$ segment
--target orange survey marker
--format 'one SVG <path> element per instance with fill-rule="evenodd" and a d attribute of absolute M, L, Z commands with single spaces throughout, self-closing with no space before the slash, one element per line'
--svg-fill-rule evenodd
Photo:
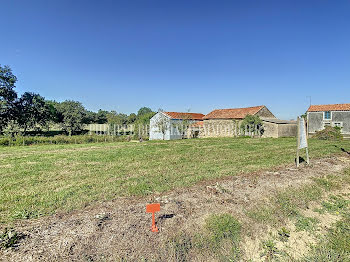
<path fill-rule="evenodd" d="M 155 224 L 155 212 L 159 212 L 160 210 L 160 204 L 158 203 L 153 203 L 155 204 L 150 204 L 146 205 L 146 213 L 152 213 L 152 227 L 151 231 L 154 232 L 158 232 L 158 229 Z"/>

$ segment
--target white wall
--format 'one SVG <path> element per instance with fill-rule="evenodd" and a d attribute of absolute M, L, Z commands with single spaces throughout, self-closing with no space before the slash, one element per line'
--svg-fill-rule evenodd
<path fill-rule="evenodd" d="M 160 119 L 165 118 L 168 123 L 167 131 L 165 132 L 164 136 L 164 140 L 170 140 L 170 117 L 167 116 L 161 112 L 158 112 L 157 114 L 153 116 L 150 120 L 150 140 L 163 140 L 163 133 L 159 131 L 159 129 L 157 126 L 157 121 L 160 121 Z"/>
<path fill-rule="evenodd" d="M 158 112 L 157 114 L 153 116 L 150 120 L 150 140 L 163 140 L 163 136 L 162 132 L 160 132 L 158 127 L 157 126 L 157 121 L 158 121 L 165 117 L 168 123 L 167 129 L 164 135 L 164 140 L 170 140 L 181 139 L 183 138 L 181 130 L 176 126 L 180 126 L 182 120 L 170 119 L 170 117 L 166 115 L 161 112 Z"/>

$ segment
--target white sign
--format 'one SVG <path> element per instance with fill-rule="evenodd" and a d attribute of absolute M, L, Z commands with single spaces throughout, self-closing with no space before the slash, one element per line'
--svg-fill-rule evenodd
<path fill-rule="evenodd" d="M 299 129 L 300 127 L 299 136 L 299 149 L 307 148 L 308 147 L 306 131 L 305 125 L 305 121 L 303 117 L 299 118 Z"/>

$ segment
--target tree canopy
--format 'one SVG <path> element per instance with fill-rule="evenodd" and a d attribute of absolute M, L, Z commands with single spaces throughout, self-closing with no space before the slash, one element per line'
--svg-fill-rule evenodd
<path fill-rule="evenodd" d="M 17 78 L 12 72 L 11 68 L 7 66 L 2 67 L 0 66 L 0 133 L 5 129 L 9 131 L 12 135 L 18 132 L 23 132 L 25 135 L 28 130 L 38 130 L 42 128 L 49 130 L 50 126 L 55 123 L 60 125 L 62 130 L 71 135 L 82 131 L 85 124 L 97 123 L 98 124 L 110 124 L 123 125 L 139 123 L 144 125 L 149 124 L 150 118 L 155 114 L 149 107 L 143 107 L 138 110 L 137 114 L 133 113 L 129 115 L 112 111 L 108 111 L 100 109 L 96 112 L 89 111 L 78 101 L 67 100 L 63 102 L 59 102 L 48 100 L 38 94 L 27 92 L 23 93 L 19 99 L 15 90 Z"/>
<path fill-rule="evenodd" d="M 31 93 L 26 91 L 21 97 L 18 102 L 17 109 L 18 107 L 18 115 L 17 119 L 19 126 L 23 128 L 25 134 L 28 128 L 33 128 L 37 125 L 46 126 L 49 121 L 51 120 L 52 116 L 53 110 L 49 103 L 47 103 L 43 97 L 38 94 Z"/>
<path fill-rule="evenodd" d="M 11 68 L 7 66 L 2 67 L 0 64 L 0 131 L 4 129 L 8 125 L 9 121 L 14 119 L 16 115 L 16 105 L 15 103 L 17 98 L 17 94 L 14 89 L 15 89 L 15 84 L 17 80 L 16 76 L 12 72 Z"/>
<path fill-rule="evenodd" d="M 137 115 L 137 116 L 141 116 L 146 114 L 154 112 L 152 111 L 153 110 L 147 107 L 143 107 L 139 109 Z"/>

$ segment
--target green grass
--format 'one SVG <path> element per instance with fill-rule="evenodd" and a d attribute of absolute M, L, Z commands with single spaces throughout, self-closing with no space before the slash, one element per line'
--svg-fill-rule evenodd
<path fill-rule="evenodd" d="M 317 244 L 311 245 L 311 251 L 298 260 L 293 259 L 286 253 L 280 252 L 276 247 L 274 240 L 271 240 L 263 242 L 263 254 L 268 261 L 292 261 L 309 262 L 314 261 L 325 262 L 332 261 L 330 262 L 350 261 L 350 206 L 349 193 L 337 194 L 338 195 L 328 193 L 350 186 L 350 168 L 347 168 L 342 175 L 335 175 L 331 174 L 319 179 L 315 179 L 311 184 L 302 186 L 295 188 L 289 188 L 275 194 L 267 201 L 260 203 L 247 212 L 246 215 L 262 226 L 270 225 L 273 228 L 277 226 L 286 225 L 290 220 L 294 223 L 296 232 L 303 231 L 316 235 L 319 240 Z M 328 213 L 341 217 L 340 221 L 333 224 L 326 234 L 318 235 L 319 225 L 320 221 L 314 217 L 307 217 L 302 215 L 303 211 L 308 209 L 311 203 L 320 204 L 321 208 L 314 210 L 322 214 Z M 282 242 L 287 242 L 291 232 L 287 229 L 283 227 L 278 230 L 277 238 Z M 280 254 L 281 259 L 273 260 Z M 325 201 L 323 197 L 327 197 Z"/>
<path fill-rule="evenodd" d="M 216 254 L 220 261 L 238 261 L 241 256 L 239 246 L 241 238 L 241 225 L 239 221 L 235 218 L 229 214 L 222 214 L 218 215 L 211 215 L 206 221 L 205 228 L 207 231 L 206 242 L 208 246 L 207 249 L 212 250 L 212 252 Z M 224 254 L 221 249 L 226 243 L 229 247 Z"/>
<path fill-rule="evenodd" d="M 195 254 L 201 254 L 203 259 L 210 261 L 240 261 L 241 255 L 240 247 L 241 235 L 241 223 L 236 218 L 229 214 L 223 213 L 225 214 L 217 214 L 211 215 L 205 220 L 205 224 L 195 232 L 187 233 L 177 233 L 166 242 L 166 247 L 167 261 L 192 261 L 189 255 L 190 253 Z"/>
<path fill-rule="evenodd" d="M 140 143 L 115 143 L 55 145 L 43 145 L 23 147 L 0 147 L 0 223 L 6 224 L 15 219 L 36 217 L 61 211 L 68 211 L 86 206 L 93 202 L 109 200 L 119 196 L 142 195 L 166 191 L 180 187 L 188 187 L 200 181 L 236 175 L 242 172 L 251 172 L 294 163 L 296 142 L 293 138 L 275 139 L 214 138 L 173 141 L 151 141 Z M 350 148 L 350 141 L 331 142 L 310 139 L 310 153 L 311 159 L 341 153 L 339 147 Z"/>
<path fill-rule="evenodd" d="M 348 209 L 343 205 L 341 209 L 342 216 L 341 220 L 337 222 L 329 229 L 327 234 L 319 241 L 319 243 L 313 246 L 311 252 L 305 256 L 299 261 L 309 262 L 313 261 L 326 262 L 331 262 L 350 261 L 350 214 Z"/>
<path fill-rule="evenodd" d="M 299 215 L 296 220 L 295 227 L 296 225 L 296 231 L 307 231 L 311 232 L 317 229 L 317 224 L 320 222 L 315 218 L 311 217 L 307 217 L 300 215 Z"/>

